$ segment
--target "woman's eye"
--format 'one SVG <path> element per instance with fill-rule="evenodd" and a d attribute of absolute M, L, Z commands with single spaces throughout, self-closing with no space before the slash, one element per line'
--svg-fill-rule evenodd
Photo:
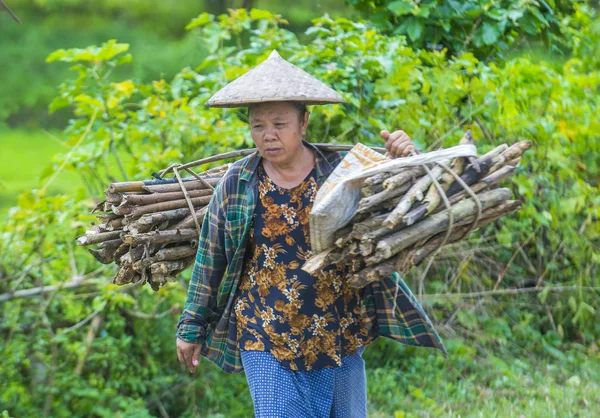
<path fill-rule="evenodd" d="M 277 123 L 276 126 L 279 127 L 283 127 L 287 124 L 283 123 Z"/>
<path fill-rule="evenodd" d="M 251 128 L 255 129 L 259 129 L 262 128 L 262 125 L 255 125 Z"/>

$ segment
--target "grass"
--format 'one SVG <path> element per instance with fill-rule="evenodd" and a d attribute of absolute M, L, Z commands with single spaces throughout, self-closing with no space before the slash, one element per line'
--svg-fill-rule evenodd
<path fill-rule="evenodd" d="M 386 368 L 368 369 L 370 416 L 374 418 L 385 417 L 414 417 L 433 416 L 474 417 L 593 417 L 600 406 L 600 360 L 597 356 L 570 351 L 569 361 L 554 361 L 549 358 L 522 358 L 510 356 L 493 356 L 479 357 L 460 348 L 450 353 L 450 360 L 445 364 L 434 356 L 407 358 L 406 363 L 415 362 L 416 365 L 405 364 L 397 368 Z"/>
<path fill-rule="evenodd" d="M 372 418 L 467 417 L 545 418 L 550 417 L 596 417 L 600 406 L 600 359 L 597 349 L 591 349 L 575 344 L 561 346 L 564 359 L 558 360 L 551 356 L 526 353 L 520 355 L 493 347 L 480 352 L 462 338 L 445 339 L 449 354 L 448 360 L 430 350 L 409 348 L 388 340 L 380 339 L 367 349 L 364 355 L 367 370 L 368 416 Z M 198 417 L 247 417 L 251 408 L 251 401 L 244 375 L 225 375 L 207 360 L 202 358 L 196 402 L 183 416 Z M 386 357 L 392 358 L 388 363 Z"/>
<path fill-rule="evenodd" d="M 68 148 L 61 144 L 59 140 L 51 138 L 58 133 L 49 133 L 39 130 L 30 131 L 24 130 L 1 130 L 0 135 L 0 146 L 2 150 L 0 154 L 0 208 L 4 209 L 16 205 L 18 197 L 22 192 L 44 186 L 40 180 L 40 175 L 44 168 L 51 164 L 55 155 L 68 152 Z M 63 193 L 73 193 L 84 184 L 75 172 L 62 171 L 47 188 L 48 195 Z"/>

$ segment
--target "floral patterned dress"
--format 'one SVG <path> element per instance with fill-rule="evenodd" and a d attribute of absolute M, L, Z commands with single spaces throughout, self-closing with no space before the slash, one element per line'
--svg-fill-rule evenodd
<path fill-rule="evenodd" d="M 254 215 L 249 244 L 235 309 L 238 338 L 241 350 L 268 351 L 284 366 L 292 370 L 307 370 L 340 366 L 342 356 L 355 353 L 358 347 L 365 346 L 374 338 L 373 329 L 361 303 L 361 289 L 354 289 L 346 285 L 345 272 L 341 266 L 330 266 L 313 275 L 301 270 L 301 266 L 312 255 L 309 236 L 309 216 L 318 188 L 315 169 L 297 186 L 291 189 L 285 189 L 273 184 L 261 164 L 258 168 L 259 196 Z"/>

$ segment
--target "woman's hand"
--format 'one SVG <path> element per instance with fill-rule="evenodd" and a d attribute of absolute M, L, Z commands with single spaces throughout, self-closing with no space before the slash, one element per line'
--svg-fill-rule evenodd
<path fill-rule="evenodd" d="M 190 373 L 194 373 L 196 367 L 199 363 L 200 350 L 201 346 L 200 344 L 189 343 L 177 337 L 177 354 L 179 361 L 188 367 Z"/>
<path fill-rule="evenodd" d="M 400 130 L 395 131 L 390 134 L 386 129 L 380 132 L 382 137 L 386 142 L 386 148 L 388 153 L 388 157 L 393 159 L 396 158 L 409 156 L 416 148 L 414 144 L 408 135 L 404 131 Z"/>

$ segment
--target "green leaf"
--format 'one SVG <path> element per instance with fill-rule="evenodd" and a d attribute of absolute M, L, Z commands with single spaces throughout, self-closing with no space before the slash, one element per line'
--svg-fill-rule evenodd
<path fill-rule="evenodd" d="M 497 42 L 500 32 L 497 25 L 486 22 L 482 24 L 482 38 L 483 42 L 487 45 L 491 45 Z"/>
<path fill-rule="evenodd" d="M 197 17 L 191 20 L 185 27 L 186 30 L 190 30 L 194 28 L 203 26 L 213 21 L 214 19 L 214 15 L 209 14 L 205 12 L 203 12 Z"/>
<path fill-rule="evenodd" d="M 274 15 L 270 12 L 266 10 L 254 9 L 252 9 L 250 13 L 250 17 L 254 20 L 269 19 L 273 18 Z"/>
<path fill-rule="evenodd" d="M 402 1 L 396 1 L 389 3 L 387 7 L 393 13 L 398 16 L 402 16 L 407 14 L 410 13 L 413 8 L 413 6 L 410 2 Z"/>
<path fill-rule="evenodd" d="M 408 23 L 406 27 L 407 33 L 410 39 L 414 42 L 420 39 L 423 29 L 423 24 L 415 18 L 412 18 Z"/>

